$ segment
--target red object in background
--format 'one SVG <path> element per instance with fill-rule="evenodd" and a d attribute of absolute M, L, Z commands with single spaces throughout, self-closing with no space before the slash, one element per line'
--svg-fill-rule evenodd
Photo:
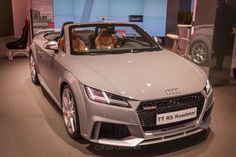
<path fill-rule="evenodd" d="M 52 28 L 54 28 L 54 23 L 48 23 L 48 26 Z"/>
<path fill-rule="evenodd" d="M 121 33 L 125 33 L 127 31 L 125 30 L 115 30 L 116 32 Z"/>
<path fill-rule="evenodd" d="M 194 31 L 191 36 L 193 37 L 197 35 L 198 34 Z"/>

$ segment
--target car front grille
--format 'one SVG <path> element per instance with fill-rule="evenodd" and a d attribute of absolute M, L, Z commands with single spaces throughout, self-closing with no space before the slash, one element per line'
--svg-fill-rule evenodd
<path fill-rule="evenodd" d="M 177 97 L 167 99 L 141 102 L 137 110 L 138 115 L 140 120 L 140 122 L 144 131 L 149 131 L 154 130 L 165 129 L 169 130 L 178 128 L 182 126 L 187 123 L 191 122 L 197 119 L 201 113 L 202 110 L 204 105 L 205 98 L 200 92 L 196 94 L 189 95 Z M 160 125 L 156 125 L 156 115 L 166 113 L 178 111 L 187 109 L 197 107 L 197 117 L 190 119 L 172 123 Z M 151 107 L 156 106 L 156 108 L 151 109 L 153 108 Z M 149 108 L 148 110 L 146 109 Z"/>

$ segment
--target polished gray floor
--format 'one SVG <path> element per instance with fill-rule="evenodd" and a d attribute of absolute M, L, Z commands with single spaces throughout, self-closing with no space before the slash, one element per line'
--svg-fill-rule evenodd
<path fill-rule="evenodd" d="M 211 130 L 206 141 L 199 135 L 187 138 L 182 141 L 176 141 L 163 144 L 159 144 L 145 147 L 138 147 L 133 149 L 129 148 L 123 148 L 99 145 L 90 143 L 84 140 L 74 141 L 68 136 L 64 127 L 61 115 L 48 95 L 42 90 L 40 86 L 36 86 L 32 84 L 30 79 L 27 58 L 17 58 L 12 61 L 8 61 L 5 57 L 6 51 L 4 45 L 0 45 L 0 157 L 39 157 L 92 156 L 120 157 L 121 156 L 145 156 L 150 157 L 155 156 L 204 157 L 232 157 L 236 156 L 236 86 L 230 85 L 214 88 L 215 102 L 212 118 Z"/>

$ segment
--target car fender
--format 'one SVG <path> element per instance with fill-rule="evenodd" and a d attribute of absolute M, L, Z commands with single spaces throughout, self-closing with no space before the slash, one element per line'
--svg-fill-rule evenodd
<path fill-rule="evenodd" d="M 86 124 L 86 110 L 84 102 L 84 98 L 81 90 L 83 90 L 80 88 L 83 88 L 82 85 L 74 75 L 69 71 L 64 71 L 62 76 L 63 77 L 59 78 L 58 86 L 60 91 L 60 95 L 62 92 L 62 90 L 61 88 L 64 82 L 65 83 L 66 83 L 71 89 L 74 95 L 75 101 L 77 106 L 77 110 L 79 115 L 80 122 L 80 126 Z M 60 103 L 61 101 L 61 95 L 60 96 Z M 82 129 L 85 127 L 79 127 Z M 81 130 L 81 134 L 83 131 L 84 130 Z M 61 104 L 60 107 L 61 109 Z"/>

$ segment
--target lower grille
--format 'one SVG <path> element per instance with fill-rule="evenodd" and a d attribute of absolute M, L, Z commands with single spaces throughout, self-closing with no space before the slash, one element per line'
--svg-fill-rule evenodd
<path fill-rule="evenodd" d="M 201 113 L 204 104 L 205 98 L 201 93 L 196 93 L 198 94 L 195 94 L 184 96 L 167 99 L 151 101 L 143 102 L 142 101 L 137 110 L 137 111 L 142 127 L 144 131 L 148 131 L 162 129 L 173 129 L 178 128 L 182 126 L 187 123 L 191 122 L 197 119 Z M 195 118 L 190 119 L 178 122 L 170 123 L 171 124 L 156 125 L 156 115 L 166 113 L 178 111 L 187 109 L 197 107 L 197 117 Z M 150 108 L 149 110 L 145 110 L 145 108 Z M 153 108 L 151 107 L 156 106 L 156 108 L 151 109 Z"/>
<path fill-rule="evenodd" d="M 130 136 L 130 133 L 126 125 L 115 124 L 107 123 L 102 123 L 101 126 L 99 134 L 99 138 L 103 138 L 116 139 L 122 139 L 127 137 Z"/>

